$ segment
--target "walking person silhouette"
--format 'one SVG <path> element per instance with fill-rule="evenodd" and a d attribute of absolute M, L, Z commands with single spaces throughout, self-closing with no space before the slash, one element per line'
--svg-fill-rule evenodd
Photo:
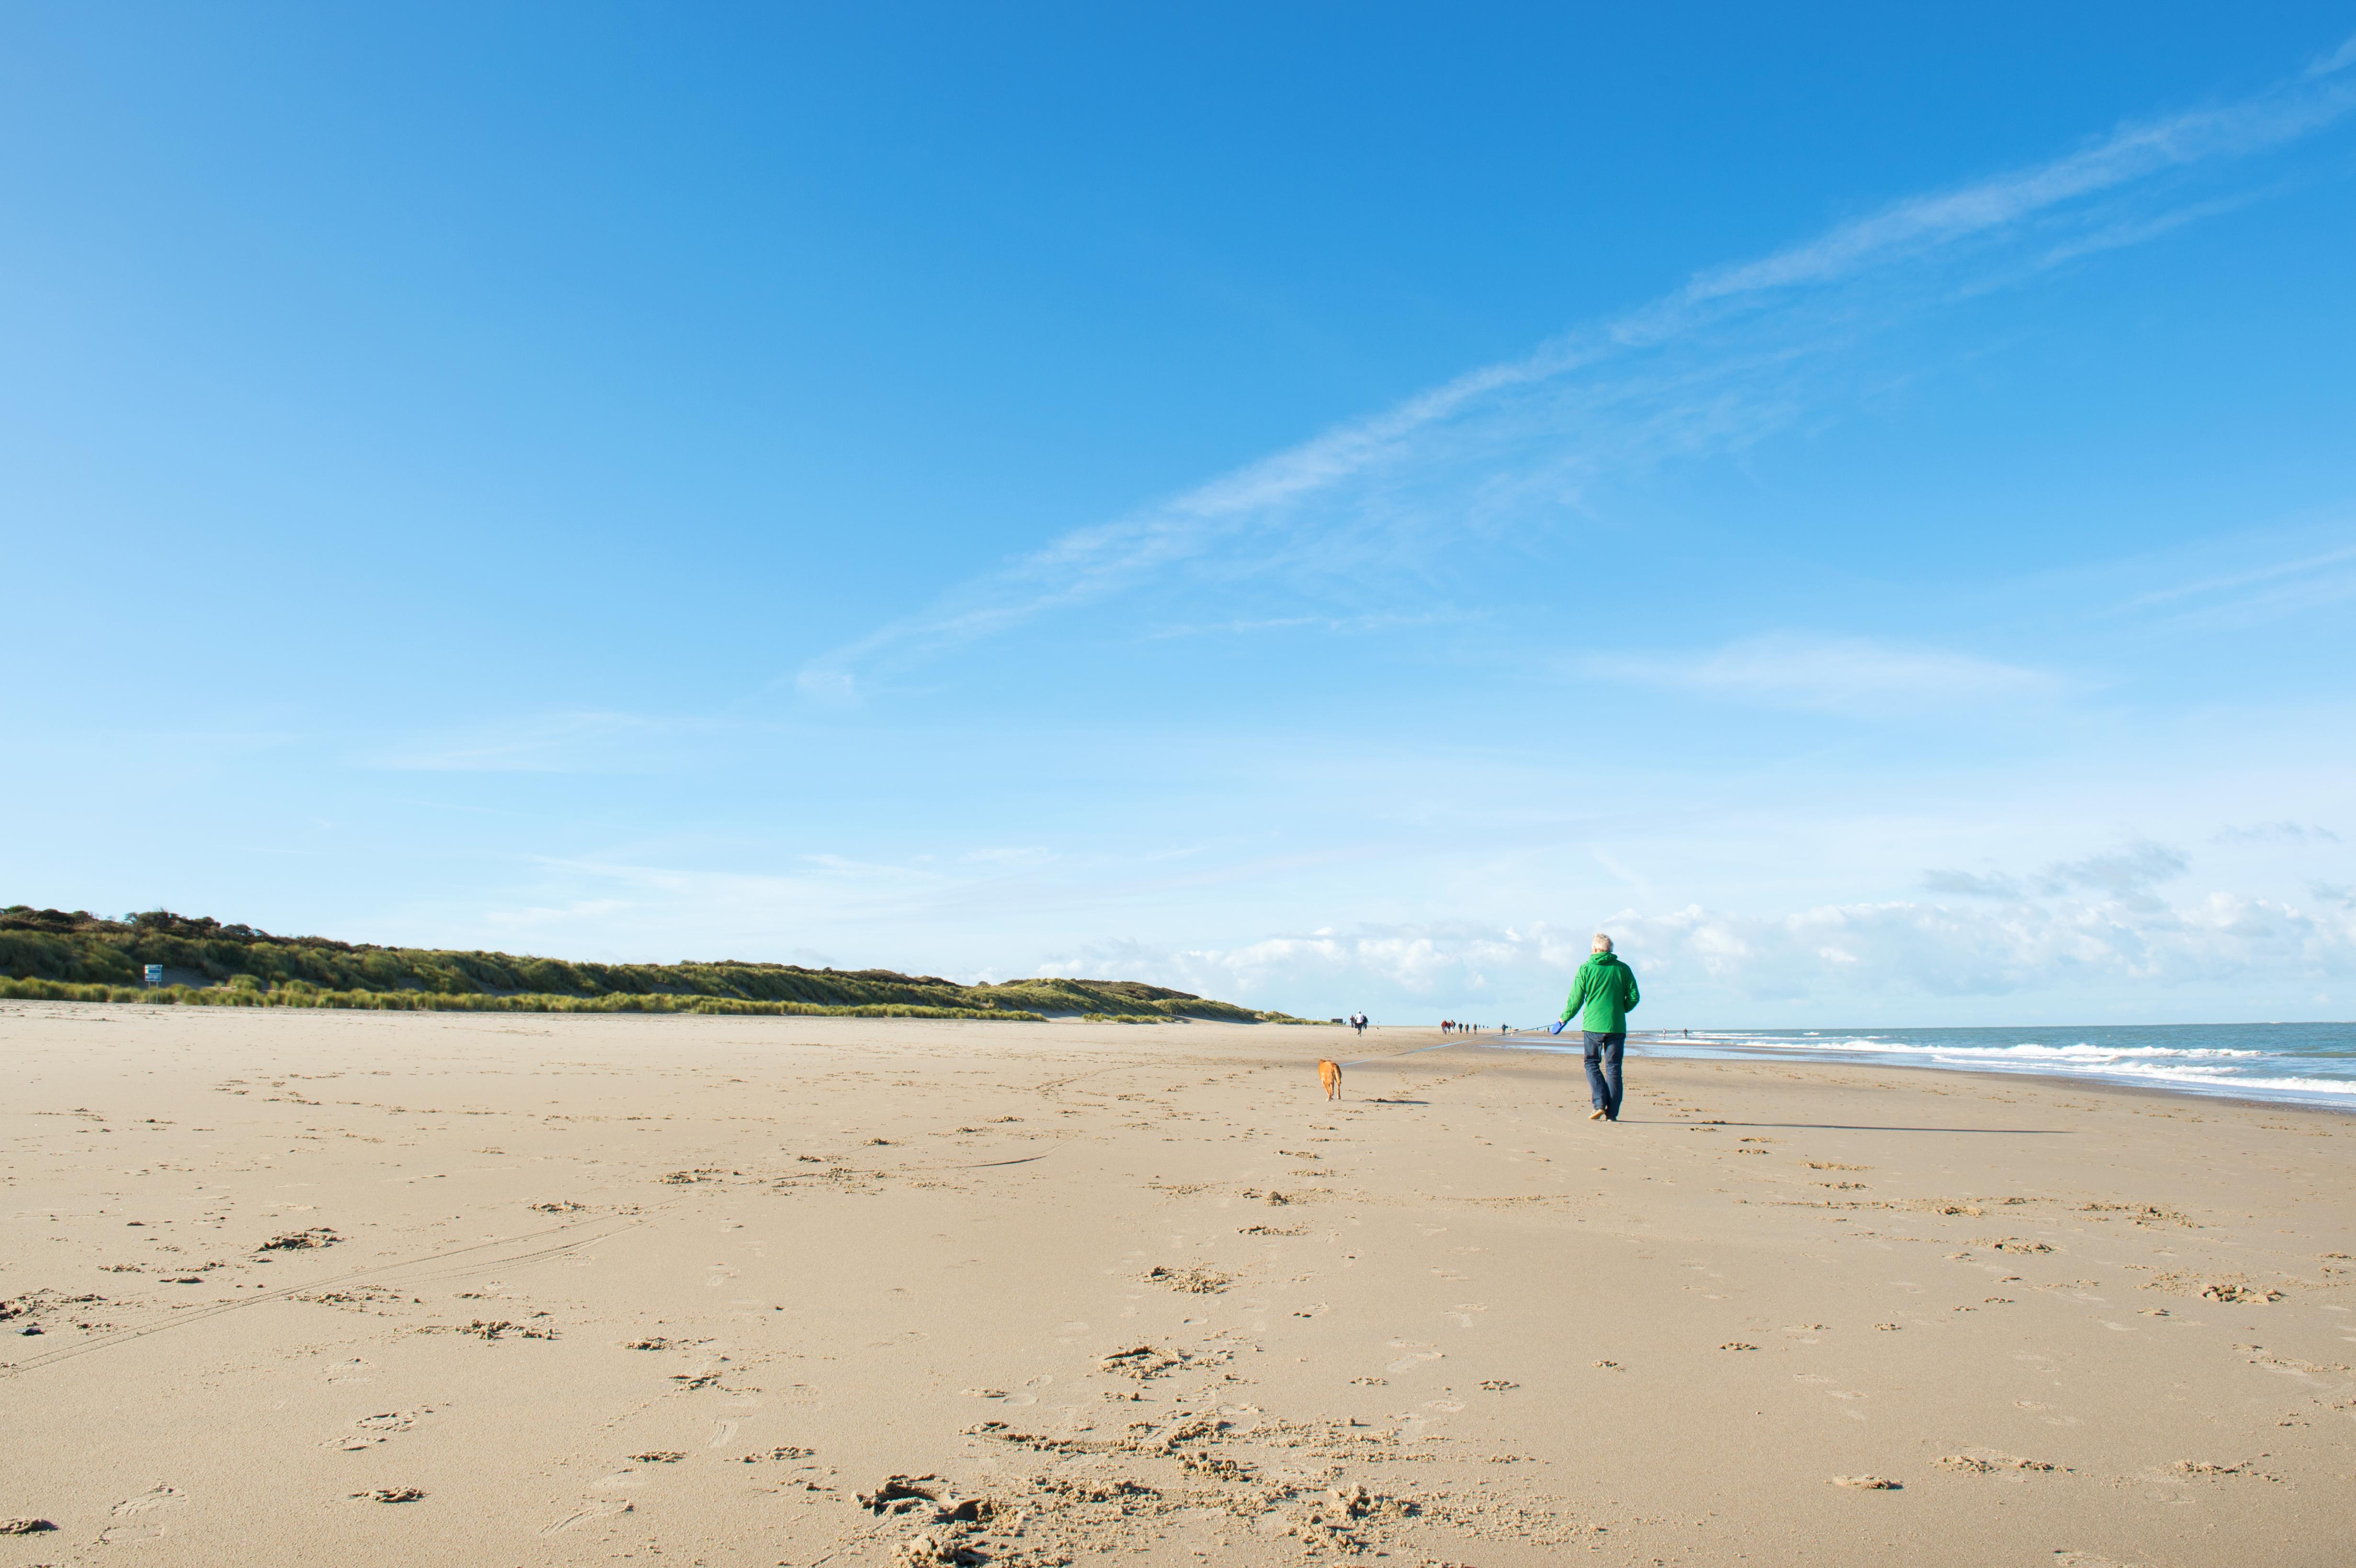
<path fill-rule="evenodd" d="M 1622 1098 L 1622 1058 L 1626 1035 L 1626 1014 L 1639 1004 L 1640 993 L 1633 972 L 1613 954 L 1612 938 L 1600 932 L 1593 936 L 1590 955 L 1577 973 L 1559 1020 L 1551 1031 L 1559 1034 L 1576 1014 L 1580 1018 L 1592 1106 L 1590 1119 L 1617 1120 Z"/>

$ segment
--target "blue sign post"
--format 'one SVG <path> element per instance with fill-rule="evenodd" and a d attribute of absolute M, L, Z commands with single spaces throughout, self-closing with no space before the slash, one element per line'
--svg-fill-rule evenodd
<path fill-rule="evenodd" d="M 145 965 L 144 983 L 149 986 L 161 986 L 164 978 L 164 966 L 158 964 Z"/>

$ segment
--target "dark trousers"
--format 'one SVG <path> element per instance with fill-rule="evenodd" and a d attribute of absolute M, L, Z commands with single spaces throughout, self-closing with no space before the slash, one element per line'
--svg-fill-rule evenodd
<path fill-rule="evenodd" d="M 1585 1067 L 1590 1084 L 1592 1107 L 1603 1110 L 1608 1119 L 1617 1120 L 1622 1097 L 1622 1054 L 1626 1036 L 1624 1032 L 1600 1033 L 1582 1030 Z"/>

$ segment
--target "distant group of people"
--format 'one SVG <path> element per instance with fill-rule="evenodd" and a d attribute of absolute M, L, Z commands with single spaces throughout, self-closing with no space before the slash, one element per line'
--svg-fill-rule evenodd
<path fill-rule="evenodd" d="M 1350 1015 L 1347 1021 L 1356 1034 L 1363 1035 L 1370 1021 L 1367 1016 L 1362 1010 Z"/>
<path fill-rule="evenodd" d="M 1450 1019 L 1444 1019 L 1440 1026 L 1445 1033 L 1470 1032 L 1477 1031 L 1481 1026 L 1471 1022 Z M 1499 1029 L 1501 1032 L 1505 1031 L 1507 1026 L 1500 1024 Z"/>

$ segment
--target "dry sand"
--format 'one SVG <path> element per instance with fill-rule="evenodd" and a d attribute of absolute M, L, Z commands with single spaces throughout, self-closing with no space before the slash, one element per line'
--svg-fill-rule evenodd
<path fill-rule="evenodd" d="M 1847 1066 L 1634 1061 L 1625 1121 L 1590 1124 L 1577 1061 L 1460 1046 L 1351 1067 L 1338 1105 L 1318 1096 L 1316 1056 L 1380 1057 L 1434 1043 L 1431 1031 L 799 1019 L 337 1014 L 5 1004 L 0 1130 L 0 1515 L 55 1525 L 0 1538 L 0 1563 L 1291 1563 L 1364 1553 L 1409 1563 L 2343 1564 L 2356 1558 L 2356 1159 L 2351 1118 L 2024 1081 Z"/>

